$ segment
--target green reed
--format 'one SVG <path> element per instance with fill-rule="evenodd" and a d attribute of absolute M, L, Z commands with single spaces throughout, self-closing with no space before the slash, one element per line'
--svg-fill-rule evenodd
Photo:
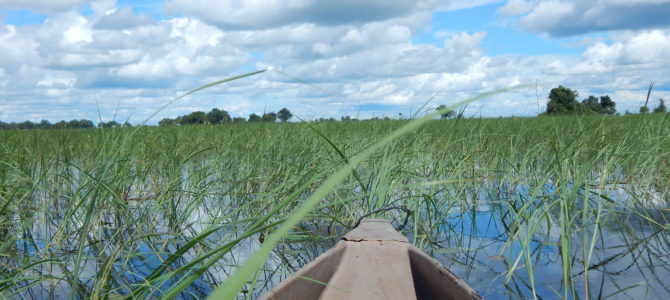
<path fill-rule="evenodd" d="M 393 205 L 405 205 L 415 212 L 406 233 L 411 234 L 414 243 L 427 249 L 445 240 L 454 247 L 446 253 L 466 253 L 464 260 L 454 260 L 454 266 L 471 267 L 473 249 L 465 227 L 445 229 L 450 217 L 474 220 L 484 208 L 504 217 L 494 221 L 505 230 L 504 247 L 497 251 L 507 266 L 500 278 L 517 297 L 551 296 L 568 298 L 619 295 L 643 286 L 629 283 L 603 295 L 600 287 L 590 284 L 588 273 L 601 272 L 610 258 L 651 256 L 658 257 L 660 273 L 667 267 L 668 235 L 668 188 L 670 184 L 670 141 L 668 116 L 653 115 L 432 120 L 394 137 L 393 133 L 410 124 L 409 120 L 272 124 L 233 124 L 159 128 L 153 127 L 75 130 L 0 131 L 0 295 L 4 298 L 48 298 L 70 290 L 74 298 L 139 297 L 204 297 L 222 283 L 233 297 L 245 286 L 249 294 L 262 292 L 260 273 L 276 272 L 278 263 L 288 273 L 310 261 L 292 247 L 308 242 L 328 245 L 367 212 Z M 541 290 L 537 279 L 544 270 L 539 256 L 558 258 L 562 272 L 561 284 L 552 296 Z M 602 232 L 609 227 L 618 227 L 627 243 L 614 257 L 602 257 L 608 237 Z M 605 191 L 617 186 L 634 196 L 627 200 L 612 199 Z M 242 273 L 232 274 L 256 249 L 264 249 Z M 381 215 L 400 221 L 404 215 L 391 211 Z M 327 180 L 339 171 L 339 181 Z M 650 232 L 637 230 L 640 225 Z"/>

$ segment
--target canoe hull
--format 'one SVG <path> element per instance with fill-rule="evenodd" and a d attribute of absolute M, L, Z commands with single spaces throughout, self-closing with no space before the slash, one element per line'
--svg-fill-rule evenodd
<path fill-rule="evenodd" d="M 318 257 L 265 295 L 260 299 L 482 299 L 480 295 L 454 274 L 419 249 L 408 243 L 406 238 L 393 229 L 388 221 L 381 219 L 364 219 L 358 227 L 347 234 L 331 249 Z"/>

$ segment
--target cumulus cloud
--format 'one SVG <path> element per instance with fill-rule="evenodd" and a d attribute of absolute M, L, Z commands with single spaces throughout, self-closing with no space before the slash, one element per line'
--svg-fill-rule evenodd
<path fill-rule="evenodd" d="M 140 51 L 128 49 L 122 50 L 110 50 L 105 52 L 79 53 L 71 53 L 65 54 L 57 61 L 58 65 L 66 68 L 75 67 L 73 68 L 86 67 L 93 67 L 91 66 L 103 67 L 128 64 L 136 60 Z"/>
<path fill-rule="evenodd" d="M 321 25 L 338 25 L 355 22 L 366 22 L 382 20 L 406 15 L 425 6 L 427 1 L 403 0 L 390 1 L 380 0 L 363 1 L 353 0 L 293 0 L 289 1 L 275 0 L 258 0 L 244 1 L 224 0 L 220 1 L 206 0 L 169 0 L 166 5 L 168 11 L 179 12 L 194 16 L 223 28 L 232 29 L 250 29 L 267 28 L 294 24 L 309 23 Z"/>
<path fill-rule="evenodd" d="M 12 9 L 27 9 L 35 11 L 44 12 L 52 12 L 63 11 L 71 9 L 76 6 L 91 2 L 91 0 L 0 0 L 0 7 L 6 7 Z"/>
<path fill-rule="evenodd" d="M 549 78 L 554 85 L 561 84 L 578 89 L 581 95 L 609 93 L 617 103 L 617 109 L 622 112 L 626 110 L 637 112 L 640 105 L 644 101 L 647 86 L 652 79 L 656 81 L 655 97 L 668 97 L 667 87 L 670 82 L 670 59 L 664 54 L 663 49 L 670 47 L 670 32 L 659 30 L 649 30 L 622 35 L 610 42 L 599 41 L 588 47 L 583 53 L 581 57 L 572 58 L 556 57 L 545 62 L 543 78 Z M 630 95 L 639 95 L 634 97 Z"/>
<path fill-rule="evenodd" d="M 444 48 L 454 57 L 461 57 L 474 56 L 479 55 L 480 45 L 488 33 L 481 31 L 470 34 L 463 32 L 454 35 L 447 39 L 444 44 Z"/>
<path fill-rule="evenodd" d="M 173 87 L 184 81 L 189 88 L 201 83 L 191 80 L 188 76 L 224 76 L 235 72 L 248 63 L 249 55 L 237 48 L 220 42 L 223 33 L 218 29 L 195 19 L 185 18 L 176 18 L 160 22 L 155 20 L 136 22 L 129 26 L 116 26 L 114 22 L 121 22 L 123 18 L 139 18 L 127 9 L 110 7 L 108 0 L 95 4 L 95 14 L 86 16 L 74 11 L 51 13 L 43 24 L 22 26 L 6 25 L 0 28 L 0 67 L 1 72 L 0 82 L 3 86 L 0 97 L 8 100 L 1 113 L 4 120 L 9 116 L 18 120 L 29 118 L 58 118 L 58 110 L 47 103 L 73 106 L 71 116 L 95 118 L 96 103 L 85 102 L 104 94 L 101 109 L 116 110 L 114 102 L 110 107 L 105 103 L 118 101 L 129 104 L 129 99 L 113 98 L 119 91 L 136 89 L 148 93 L 140 99 L 152 98 L 176 92 Z M 151 102 L 144 100 L 143 109 L 134 109 L 136 113 L 152 107 Z M 115 19 L 110 22 L 110 15 L 124 17 Z"/>
<path fill-rule="evenodd" d="M 28 36 L 26 36 L 28 30 L 11 25 L 5 25 L 4 28 L 0 28 L 0 54 L 0 68 L 2 68 L 4 72 L 12 72 L 24 65 L 33 62 L 39 61 L 40 57 L 37 51 L 38 45 L 35 41 Z"/>
<path fill-rule="evenodd" d="M 562 1 L 546 1 L 540 3 L 528 14 L 523 17 L 520 21 L 521 26 L 524 28 L 533 28 L 536 30 L 543 31 L 552 28 L 558 27 L 566 23 L 570 23 L 569 20 L 575 17 L 576 9 L 577 8 L 575 3 Z"/>
<path fill-rule="evenodd" d="M 670 0 L 637 0 L 633 1 L 615 0 L 550 0 L 529 2 L 521 0 L 510 0 L 497 12 L 504 17 L 514 17 L 519 26 L 526 31 L 544 33 L 552 36 L 561 37 L 583 34 L 591 32 L 606 31 L 626 29 L 632 30 L 637 29 L 660 28 L 670 25 L 670 18 L 666 17 L 670 9 Z"/>
<path fill-rule="evenodd" d="M 620 41 L 616 41 L 610 44 L 602 42 L 598 42 L 587 48 L 583 54 L 583 58 L 580 62 L 568 65 L 557 60 L 551 64 L 551 71 L 556 73 L 565 75 L 586 74 L 594 74 L 606 72 L 621 72 L 627 70 L 637 71 L 647 69 L 655 69 L 662 70 L 670 68 L 670 57 L 667 56 L 666 49 L 670 49 L 670 33 L 664 32 L 660 30 L 652 30 L 638 33 L 630 38 Z M 667 70 L 666 74 L 670 74 Z"/>
<path fill-rule="evenodd" d="M 670 34 L 664 29 L 629 30 L 598 39 L 583 39 L 580 46 L 585 48 L 583 55 L 516 55 L 488 56 L 482 47 L 492 32 L 447 30 L 433 34 L 445 42 L 438 44 L 419 44 L 412 39 L 431 22 L 431 13 L 438 9 L 453 10 L 492 1 L 463 2 L 423 1 L 369 1 L 353 15 L 343 13 L 358 2 L 348 1 L 293 0 L 288 2 L 270 1 L 246 1 L 234 12 L 232 1 L 208 2 L 172 0 L 166 5 L 180 15 L 159 20 L 125 6 L 118 7 L 113 0 L 91 2 L 91 14 L 69 9 L 51 12 L 42 24 L 0 26 L 0 99 L 8 99 L 0 108 L 0 119 L 7 121 L 71 118 L 97 119 L 98 105 L 104 116 L 117 112 L 118 119 L 137 122 L 152 113 L 170 99 L 195 87 L 232 75 L 259 69 L 271 68 L 317 85 L 319 90 L 274 71 L 202 91 L 176 103 L 157 117 L 173 117 L 193 110 L 226 109 L 237 117 L 287 107 L 302 117 L 375 116 L 405 114 L 420 106 L 434 94 L 442 95 L 435 102 L 449 104 L 489 89 L 542 81 L 544 85 L 537 90 L 519 90 L 510 95 L 494 97 L 493 102 L 468 106 L 468 113 L 488 115 L 535 114 L 544 108 L 544 97 L 552 87 L 562 84 L 586 93 L 593 89 L 613 90 L 612 95 L 629 95 L 622 91 L 644 88 L 653 72 L 658 87 L 668 83 L 670 64 L 663 50 L 670 48 Z M 550 33 L 565 26 L 560 20 L 585 14 L 581 3 L 567 0 L 531 1 L 513 0 L 501 7 L 497 13 L 524 26 Z M 665 5 L 664 1 L 644 0 L 630 2 L 611 0 L 598 2 L 603 7 Z M 630 95 L 620 110 L 635 104 Z M 313 17 L 316 12 L 330 16 Z"/>
<path fill-rule="evenodd" d="M 533 3 L 523 0 L 509 0 L 505 5 L 497 10 L 497 13 L 504 17 L 511 16 L 515 16 L 524 14 L 530 11 L 534 7 Z"/>
<path fill-rule="evenodd" d="M 130 28 L 145 25 L 152 24 L 156 22 L 149 16 L 144 14 L 135 15 L 132 10 L 129 6 L 124 6 L 119 9 L 115 10 L 99 20 L 94 24 L 94 29 L 101 29 L 116 30 Z"/>

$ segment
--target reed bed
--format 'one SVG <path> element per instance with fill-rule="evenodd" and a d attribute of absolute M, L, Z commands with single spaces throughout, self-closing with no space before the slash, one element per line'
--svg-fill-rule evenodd
<path fill-rule="evenodd" d="M 417 245 L 447 265 L 488 298 L 573 298 L 638 297 L 656 298 L 670 295 L 670 285 L 663 279 L 670 275 L 670 166 L 670 122 L 667 114 L 647 115 L 432 120 L 360 157 L 378 142 L 412 121 L 406 120 L 308 123 L 203 125 L 165 128 L 154 127 L 101 129 L 0 131 L 0 298 L 203 298 L 214 293 L 253 299 L 327 249 L 365 213 L 386 208 L 402 206 L 412 212 L 408 226 L 402 231 Z M 296 212 L 348 163 L 353 167 L 296 220 Z M 377 214 L 401 224 L 406 211 L 388 210 Z M 288 220 L 295 221 L 288 234 L 272 236 Z M 257 265 L 253 264 L 265 244 L 271 251 Z"/>

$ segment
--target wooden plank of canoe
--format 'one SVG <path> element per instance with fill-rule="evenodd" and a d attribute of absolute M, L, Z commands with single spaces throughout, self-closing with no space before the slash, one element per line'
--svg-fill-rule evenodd
<path fill-rule="evenodd" d="M 265 295 L 260 299 L 469 299 L 481 299 L 481 297 L 462 280 L 417 248 L 409 244 L 407 239 L 395 230 L 388 221 L 381 219 L 364 219 L 358 227 L 347 234 L 331 249 L 300 270 L 292 277 L 286 280 Z"/>
<path fill-rule="evenodd" d="M 335 273 L 319 299 L 416 299 L 409 260 L 408 249 L 409 244 L 404 242 L 390 241 L 363 241 L 357 242 L 345 241 L 346 249 L 343 257 Z"/>

